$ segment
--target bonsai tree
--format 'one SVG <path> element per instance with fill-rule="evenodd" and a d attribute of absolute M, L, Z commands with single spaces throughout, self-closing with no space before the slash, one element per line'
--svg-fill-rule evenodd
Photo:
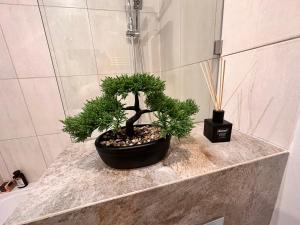
<path fill-rule="evenodd" d="M 130 76 L 126 74 L 112 78 L 108 77 L 102 81 L 101 87 L 103 92 L 102 96 L 87 101 L 82 112 L 75 116 L 66 118 L 63 122 L 64 126 L 63 130 L 71 135 L 76 142 L 80 142 L 91 136 L 92 132 L 97 129 L 100 131 L 112 130 L 115 135 L 121 130 L 121 126 L 125 123 L 125 133 L 128 138 L 133 138 L 135 134 L 135 129 L 134 125 L 144 113 L 153 113 L 157 119 L 152 124 L 160 128 L 160 133 L 161 137 L 165 137 L 169 135 L 175 136 L 179 138 L 188 135 L 193 127 L 193 121 L 192 116 L 198 112 L 198 107 L 193 100 L 189 99 L 184 101 L 180 101 L 169 97 L 164 94 L 165 86 L 165 82 L 161 80 L 156 76 L 145 73 L 138 73 Z M 134 96 L 134 104 L 131 106 L 126 106 L 122 102 L 131 92 Z M 146 109 L 141 109 L 140 102 L 140 94 L 143 92 L 145 96 Z M 136 112 L 133 116 L 127 119 L 126 115 L 128 110 Z"/>

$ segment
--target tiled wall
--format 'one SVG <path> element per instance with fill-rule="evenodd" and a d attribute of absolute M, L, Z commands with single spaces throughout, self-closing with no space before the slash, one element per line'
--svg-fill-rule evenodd
<path fill-rule="evenodd" d="M 54 73 L 38 7 L 34 1 L 6 1 L 0 0 L 0 11 L 0 128 L 0 173 L 4 180 L 8 179 L 12 176 L 12 172 L 17 169 L 21 169 L 27 176 L 30 182 L 38 179 L 46 167 L 51 163 L 58 152 L 68 144 L 69 138 L 60 131 L 62 127 L 59 119 L 64 119 L 64 112 L 61 101 L 56 79 Z"/>
<path fill-rule="evenodd" d="M 272 0 L 263 1 L 257 0 L 240 1 L 236 0 L 225 0 L 223 24 L 224 55 L 227 62 L 226 68 L 224 101 L 225 117 L 233 123 L 235 127 L 241 131 L 260 138 L 291 151 L 286 177 L 281 192 L 277 208 L 273 216 L 272 225 L 295 225 L 300 223 L 299 211 L 300 209 L 299 182 L 296 177 L 300 168 L 299 147 L 299 132 L 295 133 L 296 124 L 300 117 L 300 66 L 298 62 L 300 57 L 300 15 L 298 11 L 300 2 L 294 0 L 283 2 Z"/>
<path fill-rule="evenodd" d="M 100 94 L 99 84 L 105 76 L 133 72 L 132 57 L 132 48 L 125 35 L 127 26 L 124 0 L 103 1 L 99 0 L 39 0 L 40 9 L 35 0 L 0 0 L 0 23 L 1 27 L 0 40 L 0 127 L 5 129 L 0 129 L 0 166 L 1 176 L 7 180 L 15 169 L 22 169 L 31 181 L 37 180 L 45 169 L 70 141 L 67 135 L 61 132 L 62 126 L 58 119 L 63 119 L 65 115 L 74 115 L 80 111 L 85 101 Z M 145 71 L 160 74 L 167 82 L 167 94 L 180 99 L 191 98 L 195 99 L 200 106 L 201 112 L 198 116 L 198 120 L 208 116 L 210 100 L 200 67 L 199 62 L 214 58 L 213 51 L 213 41 L 220 37 L 221 6 L 217 0 L 193 1 L 166 0 L 162 1 L 154 0 L 145 0 L 141 16 L 141 41 L 142 57 Z"/>
<path fill-rule="evenodd" d="M 30 181 L 36 181 L 59 153 L 70 143 L 69 136 L 61 132 L 62 124 L 58 121 L 68 115 L 72 115 L 79 112 L 85 101 L 100 94 L 99 82 L 107 75 L 112 75 L 118 73 L 132 73 L 131 47 L 125 36 L 127 26 L 124 0 L 105 1 L 97 0 L 39 0 L 40 10 L 36 0 L 0 0 L 0 161 L 0 176 L 5 180 L 9 179 L 14 170 L 21 169 Z M 157 6 L 157 0 L 146 0 L 144 5 L 141 17 L 142 29 L 141 44 L 145 66 L 145 71 L 154 72 L 160 72 L 160 60 Z"/>
<path fill-rule="evenodd" d="M 62 93 L 63 103 L 65 107 L 67 115 L 73 115 L 78 113 L 87 99 L 92 98 L 100 94 L 99 84 L 105 76 L 133 72 L 132 55 L 132 48 L 126 36 L 127 22 L 125 8 L 125 0 L 104 1 L 98 0 L 81 0 L 73 1 L 51 0 L 40 0 L 44 24 L 47 31 L 47 36 L 50 43 L 51 52 L 59 82 L 60 89 Z M 148 0 L 144 2 L 143 9 L 141 13 L 141 42 L 142 56 L 144 63 L 144 70 L 147 72 L 160 72 L 160 61 L 159 40 L 157 10 L 157 0 Z"/>
<path fill-rule="evenodd" d="M 201 120 L 209 116 L 211 103 L 209 93 L 199 63 L 206 60 L 210 60 L 217 57 L 213 53 L 214 40 L 220 39 L 220 28 L 222 12 L 222 1 L 214 0 L 191 0 L 187 1 L 173 0 L 161 0 L 159 6 L 160 32 L 161 60 L 161 75 L 162 79 L 166 80 L 167 88 L 167 94 L 180 99 L 193 98 L 200 107 L 200 112 L 197 116 L 197 120 Z"/>

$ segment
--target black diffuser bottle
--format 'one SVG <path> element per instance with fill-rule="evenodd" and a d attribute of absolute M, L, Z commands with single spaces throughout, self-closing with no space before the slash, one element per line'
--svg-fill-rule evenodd
<path fill-rule="evenodd" d="M 232 124 L 224 119 L 224 111 L 222 110 L 216 111 L 218 110 L 213 110 L 213 115 L 212 119 L 205 119 L 204 122 L 204 136 L 208 138 L 212 143 L 221 142 L 229 142 L 231 138 Z"/>
<path fill-rule="evenodd" d="M 224 120 L 224 110 L 222 110 L 222 104 L 224 87 L 224 83 L 225 71 L 226 61 L 221 57 L 219 60 L 219 65 L 218 70 L 219 68 L 217 79 L 217 84 L 215 89 L 213 78 L 213 73 L 208 61 L 206 61 L 200 64 L 204 76 L 207 84 L 214 107 L 212 119 L 204 119 L 204 136 L 208 138 L 212 143 L 221 142 L 229 142 L 231 138 L 232 127 L 232 123 L 228 122 L 229 121 Z"/>

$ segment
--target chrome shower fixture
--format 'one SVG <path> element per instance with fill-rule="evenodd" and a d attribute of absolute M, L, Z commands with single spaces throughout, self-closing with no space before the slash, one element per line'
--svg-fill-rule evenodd
<path fill-rule="evenodd" d="M 134 0 L 134 4 L 133 8 L 136 10 L 142 10 L 143 1 L 141 0 Z"/>
<path fill-rule="evenodd" d="M 140 34 L 140 10 L 142 10 L 143 2 L 143 0 L 126 0 L 126 11 L 128 24 L 127 28 L 126 36 L 129 37 L 138 38 Z"/>

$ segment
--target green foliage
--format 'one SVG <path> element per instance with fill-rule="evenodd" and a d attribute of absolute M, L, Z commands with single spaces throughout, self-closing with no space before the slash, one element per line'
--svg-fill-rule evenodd
<path fill-rule="evenodd" d="M 143 92 L 146 94 L 144 95 L 149 95 L 153 93 L 162 93 L 165 89 L 165 83 L 158 78 L 153 75 L 152 75 L 144 73 L 140 74 L 135 74 L 131 76 L 130 76 L 126 74 L 112 78 L 114 77 L 109 77 L 104 80 L 103 81 L 101 87 L 103 92 L 108 95 L 113 96 L 120 96 L 123 98 L 127 98 L 125 97 L 129 94 L 127 93 L 134 93 Z"/>
<path fill-rule="evenodd" d="M 95 98 L 94 100 L 89 100 L 85 105 L 82 112 L 75 116 L 71 117 L 67 117 L 63 122 L 64 126 L 63 131 L 69 133 L 73 139 L 74 138 L 76 142 L 84 141 L 88 137 L 90 137 L 93 131 L 98 128 L 99 131 L 107 130 L 111 128 L 115 131 L 119 129 L 121 124 L 125 121 L 126 117 L 125 113 L 122 109 L 123 105 L 115 98 L 109 96 L 103 95 L 105 96 Z"/>
<path fill-rule="evenodd" d="M 165 86 L 165 82 L 160 80 L 158 77 L 145 73 L 138 73 L 130 76 L 126 74 L 119 76 L 113 78 L 109 77 L 103 80 L 101 87 L 104 94 L 101 96 L 87 102 L 83 108 L 83 111 L 79 114 L 72 117 L 68 117 L 63 121 L 64 125 L 64 131 L 70 134 L 77 142 L 84 141 L 86 138 L 91 136 L 92 132 L 96 129 L 100 131 L 111 129 L 115 132 L 119 130 L 121 125 L 126 121 L 126 114 L 124 110 L 124 106 L 118 98 L 119 97 L 125 99 L 129 93 L 138 94 L 142 92 L 145 94 L 146 98 L 145 102 L 148 108 L 153 111 L 158 120 L 153 124 L 160 126 L 162 131 L 162 136 L 171 135 L 181 138 L 188 135 L 193 127 L 193 121 L 192 116 L 198 112 L 198 107 L 193 100 L 189 99 L 185 101 L 180 101 L 169 97 L 164 94 Z"/>
<path fill-rule="evenodd" d="M 181 101 L 168 97 L 164 97 L 164 100 L 161 101 L 159 110 L 157 110 L 156 115 L 158 119 L 154 123 L 162 128 L 162 136 L 171 135 L 176 136 L 179 138 L 183 137 L 190 133 L 193 127 L 193 120 L 191 116 L 195 114 L 199 111 L 197 106 L 193 100 L 189 99 L 185 101 Z"/>

